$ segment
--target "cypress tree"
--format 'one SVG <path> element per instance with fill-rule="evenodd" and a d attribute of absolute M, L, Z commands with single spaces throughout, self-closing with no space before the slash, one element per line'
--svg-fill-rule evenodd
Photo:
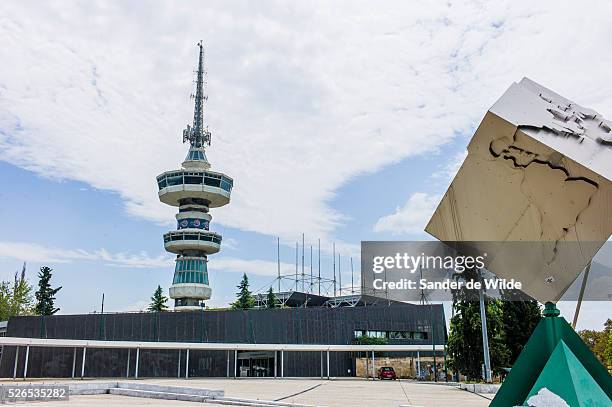
<path fill-rule="evenodd" d="M 267 293 L 267 308 L 277 308 L 276 299 L 277 301 L 276 296 L 273 291 L 272 287 L 270 287 Z"/>
<path fill-rule="evenodd" d="M 163 295 L 163 290 L 159 284 L 151 298 L 151 302 L 148 308 L 148 312 L 162 312 L 167 311 L 168 307 L 166 305 L 168 298 Z"/>
<path fill-rule="evenodd" d="M 241 310 L 249 309 L 254 307 L 254 299 L 250 290 L 249 289 L 249 280 L 245 272 L 240 283 L 237 287 L 239 291 L 236 293 L 237 297 L 236 301 L 232 305 L 232 309 L 243 309 Z"/>
<path fill-rule="evenodd" d="M 52 315 L 59 311 L 59 308 L 55 308 L 54 302 L 56 293 L 61 290 L 61 286 L 57 288 L 51 288 L 50 281 L 53 271 L 50 267 L 42 266 L 38 275 L 39 280 L 38 285 L 38 291 L 35 292 L 36 303 L 35 310 L 36 314 L 46 316 Z M 24 281 L 23 275 L 22 277 L 21 281 Z"/>

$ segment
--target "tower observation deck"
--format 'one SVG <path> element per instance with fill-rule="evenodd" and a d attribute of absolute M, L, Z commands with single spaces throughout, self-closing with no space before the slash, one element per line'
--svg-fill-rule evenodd
<path fill-rule="evenodd" d="M 204 301 L 212 297 L 208 274 L 208 255 L 219 252 L 222 236 L 208 229 L 211 221 L 210 208 L 220 207 L 229 203 L 233 180 L 225 174 L 211 170 L 204 150 L 211 144 L 211 134 L 204 124 L 204 102 L 207 98 L 204 92 L 204 48 L 200 41 L 196 87 L 193 123 L 183 130 L 183 143 L 189 142 L 190 147 L 181 169 L 164 172 L 157 177 L 159 198 L 161 202 L 179 208 L 176 215 L 177 229 L 164 234 L 165 250 L 176 255 L 174 278 L 168 294 L 175 301 L 174 308 L 178 311 L 197 310 L 204 306 Z"/>

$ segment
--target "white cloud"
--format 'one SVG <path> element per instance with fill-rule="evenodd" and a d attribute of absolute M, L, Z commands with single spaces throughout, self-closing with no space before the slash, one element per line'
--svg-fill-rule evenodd
<path fill-rule="evenodd" d="M 90 251 L 79 249 L 66 249 L 42 246 L 36 243 L 0 241 L 0 258 L 6 258 L 39 263 L 66 263 L 82 261 L 98 261 L 113 266 L 139 268 L 160 268 L 173 267 L 174 262 L 170 256 L 165 254 L 157 256 L 150 256 L 147 252 L 134 253 L 118 252 L 112 253 L 103 248 L 98 250 Z"/>
<path fill-rule="evenodd" d="M 604 328 L 604 324 L 609 317 L 609 314 L 603 313 L 600 311 L 603 309 L 609 309 L 612 303 L 607 301 L 583 301 L 577 323 L 576 330 L 579 331 L 584 329 L 601 330 Z M 556 304 L 557 308 L 561 311 L 561 315 L 568 321 L 572 321 L 575 315 L 576 301 L 561 301 Z"/>
<path fill-rule="evenodd" d="M 87 261 L 96 261 L 110 266 L 136 268 L 167 268 L 172 269 L 174 265 L 173 257 L 168 254 L 161 254 L 157 256 L 152 256 L 145 252 L 135 253 L 119 252 L 113 253 L 103 249 L 88 251 L 79 249 L 71 250 L 49 247 L 33 243 L 0 241 L 0 259 L 5 258 L 38 263 L 67 263 Z M 220 256 L 214 258 L 212 265 L 216 271 L 221 271 L 243 273 L 265 276 L 276 276 L 278 268 L 277 262 L 260 260 L 245 260 L 228 257 Z M 295 265 L 281 262 L 281 271 L 284 275 L 293 273 Z"/>
<path fill-rule="evenodd" d="M 452 181 L 459 170 L 463 162 L 467 156 L 467 150 L 463 150 L 455 154 L 447 163 L 443 164 L 441 169 L 432 174 L 432 178 L 437 178 L 442 180 L 446 183 L 450 183 Z"/>
<path fill-rule="evenodd" d="M 230 237 L 224 237 L 223 240 L 223 248 L 227 250 L 237 250 L 239 245 L 239 241 L 235 239 Z"/>
<path fill-rule="evenodd" d="M 278 270 L 277 262 L 261 260 L 246 260 L 227 257 L 214 258 L 214 262 L 211 263 L 216 270 L 241 273 L 245 273 L 248 275 L 271 276 L 277 276 Z M 281 263 L 281 273 L 284 275 L 293 273 L 295 265 L 287 263 Z"/>
<path fill-rule="evenodd" d="M 397 207 L 395 213 L 379 218 L 373 228 L 374 232 L 389 232 L 394 235 L 415 234 L 423 232 L 427 222 L 433 213 L 441 197 L 425 194 L 427 193 L 417 192 L 410 197 L 403 207 Z"/>
<path fill-rule="evenodd" d="M 599 13 L 576 13 L 573 2 L 475 2 L 467 3 L 433 2 L 421 7 L 406 1 L 379 7 L 374 3 L 332 2 L 232 4 L 226 2 L 149 4 L 73 2 L 51 3 L 1 2 L 0 12 L 0 158 L 46 177 L 84 181 L 96 188 L 118 192 L 131 214 L 161 222 L 171 222 L 173 210 L 157 202 L 155 175 L 178 166 L 186 151 L 179 143 L 181 131 L 191 116 L 190 92 L 196 41 L 203 37 L 207 45 L 210 101 L 207 113 L 213 134 L 213 146 L 208 153 L 214 168 L 235 177 L 232 205 L 213 212 L 214 220 L 228 226 L 293 239 L 302 232 L 328 240 L 344 218 L 327 204 L 339 186 L 361 173 L 374 171 L 408 156 L 433 151 L 458 133 L 470 131 L 486 110 L 510 83 L 526 75 L 602 113 L 612 111 L 612 94 L 605 90 L 612 58 L 607 2 L 590 7 Z"/>

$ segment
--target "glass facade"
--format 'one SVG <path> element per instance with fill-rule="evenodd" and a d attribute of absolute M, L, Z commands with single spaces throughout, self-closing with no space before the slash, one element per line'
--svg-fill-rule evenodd
<path fill-rule="evenodd" d="M 157 177 L 158 185 L 160 190 L 166 187 L 186 184 L 199 185 L 203 185 L 220 188 L 230 193 L 233 186 L 233 180 L 230 178 L 218 173 L 203 171 L 195 171 L 177 170 L 179 171 L 168 172 Z"/>
<path fill-rule="evenodd" d="M 178 298 L 180 299 L 175 299 L 175 307 L 190 306 L 190 307 L 195 306 L 204 308 L 204 302 L 196 299 L 186 298 Z"/>
<path fill-rule="evenodd" d="M 175 231 L 176 232 L 170 232 L 164 235 L 164 244 L 172 241 L 195 240 L 204 241 L 215 243 L 220 245 L 222 240 L 221 236 L 213 233 L 199 233 L 197 232 L 187 233 Z"/>
<path fill-rule="evenodd" d="M 186 160 L 199 160 L 206 161 L 206 158 L 204 152 L 200 150 L 189 150 Z"/>
<path fill-rule="evenodd" d="M 175 271 L 174 275 L 173 284 L 192 283 L 204 284 L 208 285 L 207 260 L 206 258 L 198 257 L 182 257 L 176 259 Z"/>

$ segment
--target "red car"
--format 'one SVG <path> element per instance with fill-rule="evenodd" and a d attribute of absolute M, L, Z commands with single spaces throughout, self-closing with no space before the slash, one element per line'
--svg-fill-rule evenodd
<path fill-rule="evenodd" d="M 387 366 L 385 366 L 378 369 L 378 377 L 380 380 L 387 379 L 396 380 L 397 378 L 396 372 L 395 372 L 393 367 Z"/>

